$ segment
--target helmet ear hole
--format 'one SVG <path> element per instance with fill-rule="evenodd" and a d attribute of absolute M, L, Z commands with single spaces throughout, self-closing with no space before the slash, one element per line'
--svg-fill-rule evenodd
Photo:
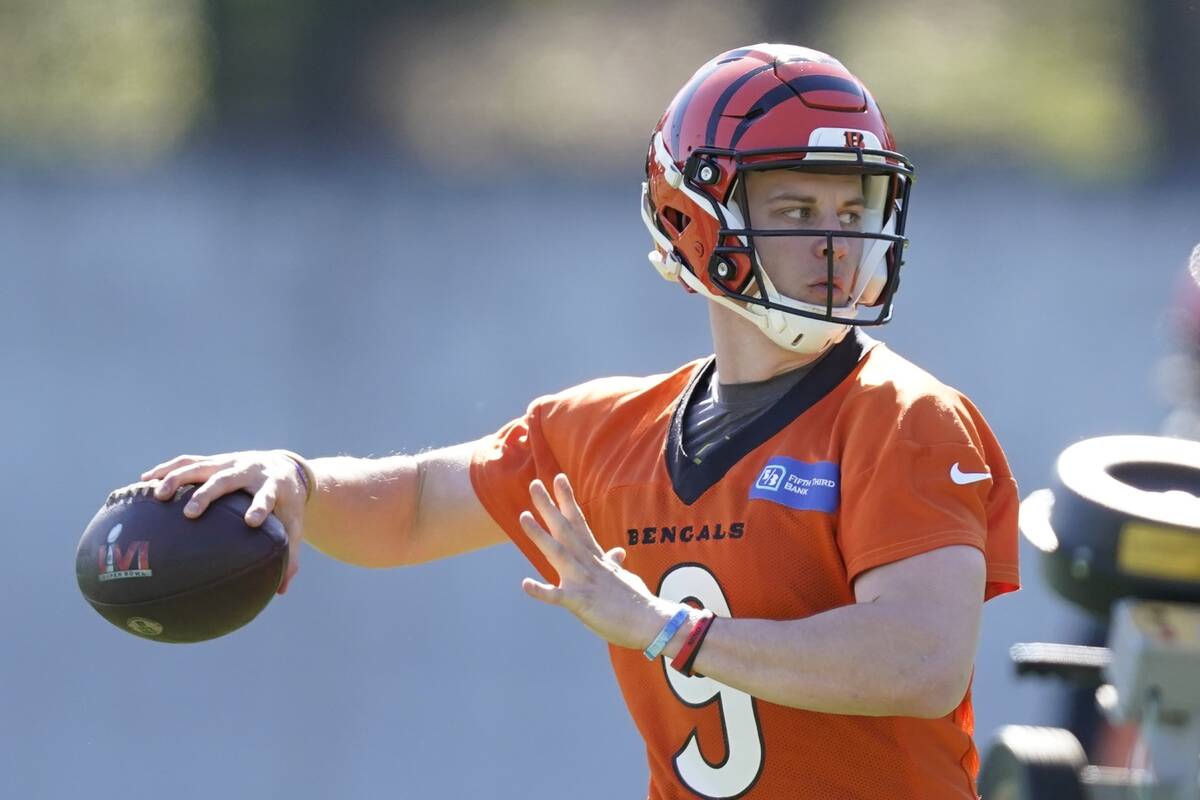
<path fill-rule="evenodd" d="M 677 209 L 670 207 L 664 207 L 661 212 L 661 216 L 663 220 L 671 229 L 669 232 L 672 236 L 677 237 L 681 235 L 691 222 L 691 218 Z"/>

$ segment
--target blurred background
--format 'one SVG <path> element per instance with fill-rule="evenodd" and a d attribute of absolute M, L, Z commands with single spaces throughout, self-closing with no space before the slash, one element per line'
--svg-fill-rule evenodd
<path fill-rule="evenodd" d="M 912 199 L 909 257 L 893 323 L 877 335 L 976 401 L 1003 442 L 1024 493 L 1047 484 L 1056 454 L 1079 438 L 1110 433 L 1187 432 L 1199 380 L 1190 355 L 1199 309 L 1185 264 L 1200 235 L 1200 9 L 1190 0 L 916 0 L 810 1 L 448 0 L 438 4 L 377 0 L 0 0 L 0 431 L 0 472 L 10 556 L 0 607 L 0 796 L 28 798 L 233 797 L 644 797 L 644 752 L 611 677 L 603 644 L 567 615 L 524 597 L 519 580 L 532 572 L 510 546 L 406 570 L 360 571 L 307 550 L 294 589 L 241 632 L 200 646 L 163 646 L 118 633 L 81 600 L 71 567 L 78 536 L 110 490 L 176 453 L 286 446 L 309 455 L 384 455 L 474 439 L 521 413 L 530 398 L 599 375 L 663 372 L 710 350 L 704 304 L 656 277 L 637 206 L 647 135 L 673 94 L 712 54 L 757 41 L 797 42 L 834 53 L 870 86 L 920 175 Z M 1012 642 L 1086 638 L 1089 623 L 1043 587 L 1033 552 L 1024 548 L 1025 590 L 988 604 L 975 681 L 978 746 L 1002 723 L 1061 724 L 1072 712 L 1060 686 L 1014 681 L 1005 653 Z"/>

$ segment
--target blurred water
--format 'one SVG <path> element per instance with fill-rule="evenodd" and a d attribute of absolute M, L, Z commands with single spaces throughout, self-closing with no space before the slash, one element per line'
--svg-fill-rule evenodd
<path fill-rule="evenodd" d="M 11 513 L 1 619 L 8 645 L 0 653 L 0 795 L 25 798 L 232 797 L 519 797 L 570 793 L 578 799 L 645 796 L 645 755 L 610 675 L 603 645 L 569 616 L 525 598 L 518 584 L 531 571 L 510 546 L 401 571 L 362 571 L 306 551 L 296 587 L 245 630 L 206 645 L 167 647 L 121 635 L 79 598 L 71 568 L 78 535 L 109 489 L 176 453 L 283 445 L 308 454 L 384 454 L 475 438 L 517 415 L 535 395 L 603 374 L 658 372 L 709 351 L 703 303 L 662 282 L 644 260 L 648 242 L 637 215 L 637 171 L 606 184 L 492 181 L 443 183 L 374 161 L 241 160 L 208 155 L 135 176 L 0 175 L 0 413 L 6 445 L 0 453 L 0 492 Z M 1180 186 L 1120 193 L 1069 191 L 1009 174 L 972 178 L 924 173 L 914 193 L 910 257 L 893 324 L 879 333 L 893 348 L 969 394 L 984 411 L 1009 455 L 1024 492 L 1044 485 L 1057 452 L 1082 436 L 1155 430 L 1164 411 L 1150 392 L 1153 362 L 1167 347 L 1160 314 L 1200 232 L 1200 193 Z M 1080 619 L 1047 594 L 1026 548 L 1024 592 L 988 604 L 975 681 L 979 744 L 1002 722 L 1052 722 L 1058 713 L 1054 686 L 1014 683 L 1004 655 L 1012 642 L 1070 636 Z"/>

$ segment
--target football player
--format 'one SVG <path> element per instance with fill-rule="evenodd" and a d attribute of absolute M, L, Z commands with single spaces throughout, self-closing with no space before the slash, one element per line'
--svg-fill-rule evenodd
<path fill-rule="evenodd" d="M 144 473 L 166 498 L 182 483 L 202 483 L 185 513 L 198 516 L 215 497 L 242 488 L 256 495 L 246 520 L 255 526 L 274 510 L 290 531 L 293 557 L 302 536 L 333 558 L 371 567 L 413 564 L 512 540 L 540 574 L 523 582 L 529 596 L 567 610 L 608 642 L 618 682 L 648 750 L 651 798 L 975 798 L 976 756 L 970 687 L 983 601 L 1017 588 L 1016 489 L 1004 453 L 971 402 L 863 332 L 888 320 L 900 278 L 913 167 L 897 150 L 881 112 L 862 83 L 831 56 L 801 47 L 762 44 L 725 52 L 700 68 L 671 102 L 650 138 L 641 211 L 655 246 L 649 258 L 662 276 L 707 300 L 715 354 L 660 376 L 600 379 L 533 401 L 524 415 L 481 440 L 415 456 L 313 459 L 282 451 L 179 457 Z M 296 575 L 294 556 L 281 593 Z"/>

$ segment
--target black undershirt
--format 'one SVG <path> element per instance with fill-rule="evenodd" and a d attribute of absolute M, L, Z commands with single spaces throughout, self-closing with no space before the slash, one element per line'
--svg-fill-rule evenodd
<path fill-rule="evenodd" d="M 808 409 L 835 390 L 854 370 L 876 342 L 855 325 L 840 342 L 832 347 L 787 391 L 772 404 L 751 419 L 745 419 L 734 435 L 724 434 L 718 444 L 705 450 L 701 463 L 696 463 L 683 444 L 684 420 L 701 383 L 710 388 L 710 377 L 715 371 L 715 359 L 711 358 L 697 370 L 683 391 L 673 411 L 664 447 L 667 470 L 676 496 L 686 505 L 691 505 L 722 479 L 730 469 L 749 453 L 782 431 Z"/>
<path fill-rule="evenodd" d="M 761 381 L 727 384 L 720 382 L 719 375 L 715 369 L 696 386 L 684 414 L 683 427 L 683 448 L 693 463 L 700 464 L 717 446 L 733 438 L 772 406 L 807 375 L 821 359 Z"/>

